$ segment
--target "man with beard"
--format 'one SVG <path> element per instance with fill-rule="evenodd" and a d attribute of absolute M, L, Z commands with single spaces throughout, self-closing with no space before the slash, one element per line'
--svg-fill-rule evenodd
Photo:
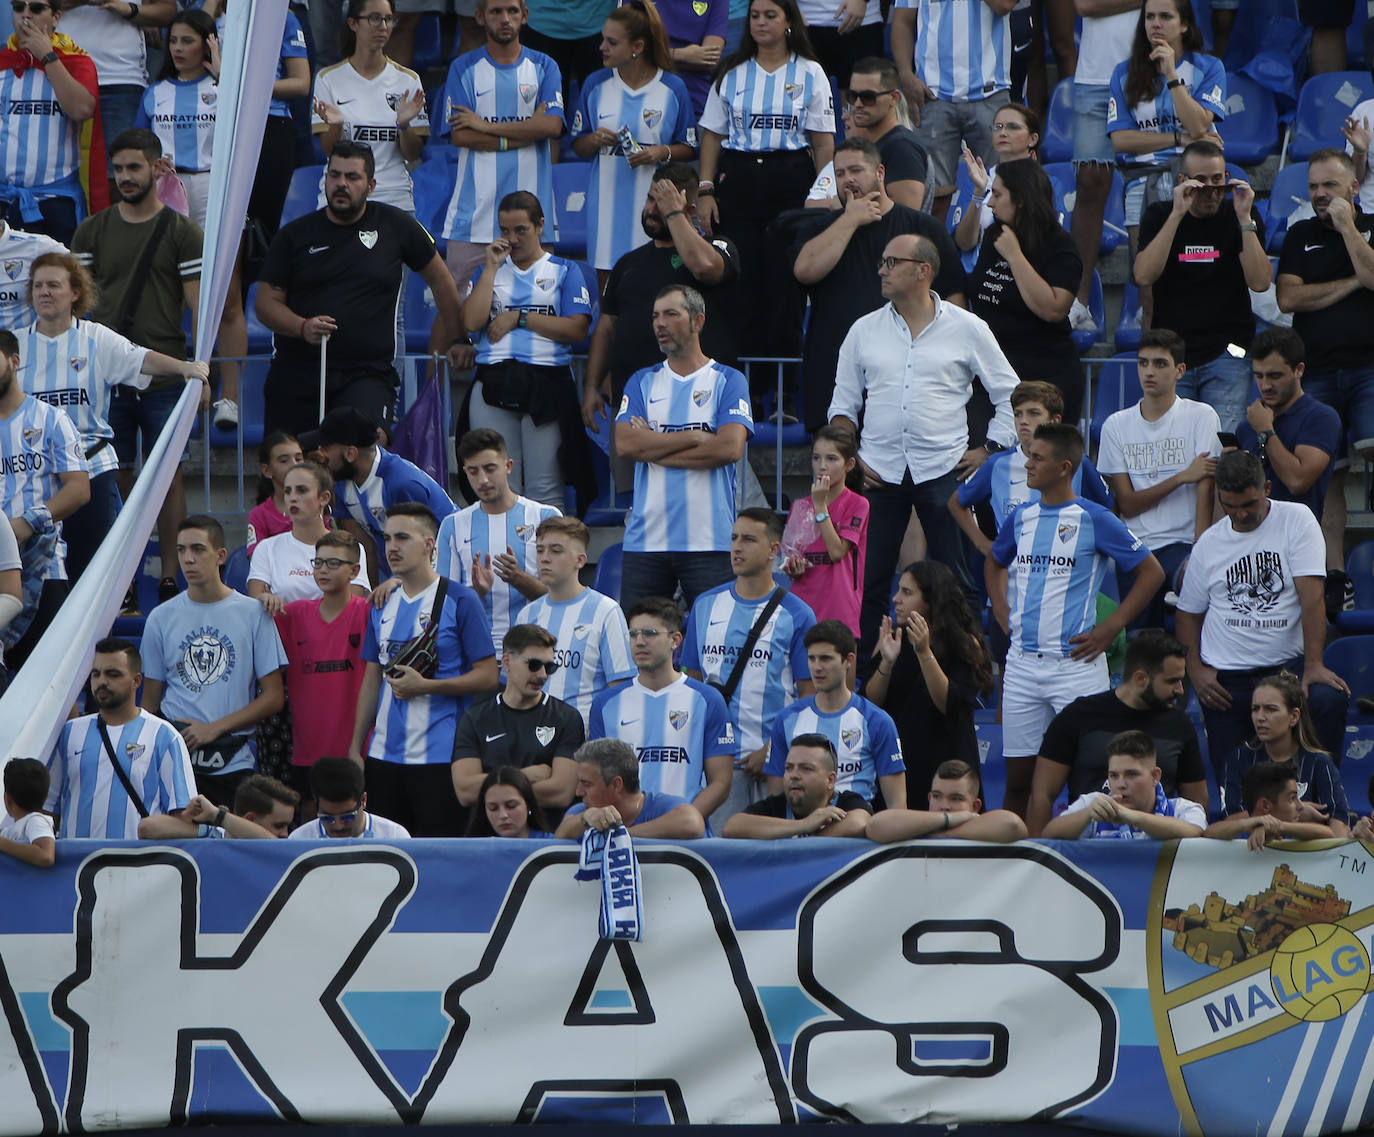
<path fill-rule="evenodd" d="M 153 166 L 162 156 L 162 144 L 150 130 L 134 129 L 120 134 L 111 145 L 111 163 L 121 200 L 82 222 L 71 241 L 71 250 L 95 280 L 98 299 L 92 318 L 141 346 L 179 360 L 188 358 L 183 313 L 196 317 L 200 282 L 203 234 L 198 224 L 161 204 L 155 191 Z M 138 435 L 140 430 L 145 461 L 180 398 L 185 381 L 181 375 L 157 375 L 144 391 L 123 385 L 112 388 L 108 419 L 119 464 L 118 487 L 125 500 L 133 485 Z M 157 522 L 161 564 L 159 603 L 177 595 L 175 543 L 176 525 L 187 513 L 181 468 L 177 465 Z M 202 388 L 202 407 L 209 406 L 209 386 Z"/>
<path fill-rule="evenodd" d="M 387 574 L 379 569 L 377 556 L 383 550 L 385 517 L 393 505 L 404 502 L 422 502 L 439 520 L 448 517 L 457 508 L 442 487 L 417 466 L 378 445 L 376 422 L 348 405 L 327 412 L 317 431 L 308 432 L 300 439 L 306 448 L 322 450 L 335 483 L 334 517 L 360 540 L 367 556 L 369 579 L 380 582 Z"/>
<path fill-rule="evenodd" d="M 1183 694 L 1187 651 L 1179 640 L 1159 630 L 1146 630 L 1129 641 L 1123 668 L 1124 680 L 1114 689 L 1078 698 L 1056 715 L 1047 729 L 1035 763 L 1027 821 L 1028 832 L 1036 837 L 1050 818 L 1054 803 L 1067 782 L 1070 801 L 1101 788 L 1107 777 L 1107 744 L 1123 731 L 1143 731 L 1153 742 L 1166 796 L 1187 798 L 1208 807 L 1206 775 L 1196 733 L 1188 716 L 1179 704 Z"/>
<path fill-rule="evenodd" d="M 111 637 L 96 643 L 89 684 L 98 711 L 65 723 L 48 763 L 51 779 L 45 810 L 58 816 L 58 837 L 137 840 L 140 818 L 152 814 L 180 814 L 194 795 L 194 774 L 186 744 L 171 723 L 139 707 L 135 696 L 142 678 L 140 654 L 131 642 Z M 131 789 L 140 797 L 131 799 Z"/>
<path fill-rule="evenodd" d="M 598 432 L 606 427 L 598 418 L 609 407 L 616 408 L 631 374 L 657 363 L 661 355 L 652 327 L 652 306 L 661 289 L 671 284 L 689 284 L 701 294 L 706 304 L 706 321 L 702 337 L 703 351 L 712 358 L 732 368 L 737 365 L 738 351 L 732 311 L 736 280 L 740 270 L 737 250 L 728 238 L 718 235 L 708 241 L 695 226 L 698 178 L 694 168 L 683 162 L 668 162 L 657 169 L 641 214 L 641 225 L 651 242 L 622 256 L 612 269 L 602 296 L 600 315 L 590 341 L 583 401 L 583 418 L 589 429 Z M 627 464 L 616 481 L 628 487 L 630 472 Z"/>
<path fill-rule="evenodd" d="M 281 227 L 264 259 L 256 303 L 257 317 L 274 332 L 274 356 L 265 383 L 265 430 L 282 429 L 298 435 L 319 423 L 318 377 L 322 351 L 325 355 L 326 410 L 352 406 L 380 425 L 390 424 L 400 380 L 393 366 L 395 315 L 402 298 L 403 267 L 419 273 L 430 287 L 440 314 L 458 327 L 460 297 L 429 234 L 413 217 L 389 205 L 367 200 L 374 187 L 375 160 L 368 144 L 343 141 L 333 147 L 325 173 L 326 207 Z"/>
<path fill-rule="evenodd" d="M 1249 291 L 1265 292 L 1271 280 L 1271 268 L 1265 252 L 1262 220 L 1252 213 L 1255 192 L 1247 182 L 1229 177 L 1222 148 L 1205 139 L 1187 145 L 1181 156 L 1181 172 L 1171 202 L 1158 202 L 1146 208 L 1140 223 L 1140 249 L 1133 268 L 1138 285 L 1154 287 L 1152 328 L 1175 331 L 1187 344 L 1186 371 L 1176 387 L 1178 397 L 1209 403 L 1218 413 L 1222 431 L 1233 433 L 1245 414 L 1251 387 L 1250 366 L 1243 350 L 1253 338 L 1255 326 Z"/>
<path fill-rule="evenodd" d="M 855 320 L 882 307 L 885 299 L 875 269 L 888 242 L 904 233 L 924 236 L 934 243 L 941 267 L 930 288 L 945 302 L 965 308 L 966 279 L 959 254 L 945 226 L 927 213 L 896 202 L 888 195 L 885 183 L 886 171 L 877 147 L 865 138 L 850 138 L 836 146 L 834 158 L 835 179 L 842 207 L 838 213 L 817 215 L 812 210 L 799 219 L 801 238 L 793 245 L 793 275 L 810 292 L 812 312 L 807 330 L 803 364 L 804 403 L 807 430 L 813 432 L 824 424 L 834 387 L 840 346 Z"/>
<path fill-rule="evenodd" d="M 824 734 L 808 733 L 793 738 L 783 769 L 783 791 L 762 799 L 730 817 L 720 833 L 725 838 L 774 839 L 808 836 L 856 837 L 863 836 L 871 817 L 870 804 L 854 791 L 837 792 L 835 787 L 837 762 L 834 746 Z"/>

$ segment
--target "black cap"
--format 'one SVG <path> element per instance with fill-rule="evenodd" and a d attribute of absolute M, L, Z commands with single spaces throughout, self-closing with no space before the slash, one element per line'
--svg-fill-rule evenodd
<path fill-rule="evenodd" d="M 303 433 L 299 439 L 303 449 L 310 450 L 334 443 L 361 448 L 377 445 L 377 426 L 366 416 L 352 406 L 341 406 L 328 412 L 316 430 Z"/>

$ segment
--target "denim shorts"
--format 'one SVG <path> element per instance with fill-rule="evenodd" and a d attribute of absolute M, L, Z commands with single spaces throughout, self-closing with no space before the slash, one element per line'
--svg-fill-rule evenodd
<path fill-rule="evenodd" d="M 1317 375 L 1303 375 L 1303 391 L 1336 410 L 1340 417 L 1350 445 L 1363 455 L 1374 451 L 1374 366 L 1342 369 Z"/>
<path fill-rule="evenodd" d="M 1095 162 L 1115 165 L 1116 153 L 1106 132 L 1105 127 L 1110 87 L 1105 85 L 1075 83 L 1073 89 L 1074 113 L 1073 136 L 1073 159 L 1074 163 Z"/>
<path fill-rule="evenodd" d="M 172 415 L 184 389 L 184 384 L 178 383 L 165 387 L 142 391 L 123 385 L 117 386 L 112 390 L 108 419 L 114 434 L 114 446 L 121 470 L 133 470 L 137 463 L 137 433 L 141 428 L 143 457 L 148 457 L 163 428 Z M 188 449 L 181 457 L 183 464 L 189 457 Z"/>

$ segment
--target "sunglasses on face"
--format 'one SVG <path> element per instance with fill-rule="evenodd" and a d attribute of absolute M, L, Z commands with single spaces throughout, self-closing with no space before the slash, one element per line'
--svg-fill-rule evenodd
<path fill-rule="evenodd" d="M 878 97 L 894 93 L 896 88 L 880 90 L 862 90 L 847 89 L 842 92 L 842 98 L 845 104 L 852 105 L 857 102 L 861 102 L 864 106 L 871 107 L 875 105 Z"/>
<path fill-rule="evenodd" d="M 22 0 L 12 0 L 12 11 L 16 14 L 22 14 L 27 10 L 28 14 L 37 15 L 53 10 L 47 2 L 30 2 L 26 3 Z"/>
<path fill-rule="evenodd" d="M 557 661 L 518 657 L 527 668 L 533 672 L 543 671 L 550 676 L 559 670 L 561 665 Z"/>

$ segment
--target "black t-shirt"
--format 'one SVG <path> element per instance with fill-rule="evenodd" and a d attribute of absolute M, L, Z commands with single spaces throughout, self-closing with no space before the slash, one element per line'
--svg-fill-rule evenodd
<path fill-rule="evenodd" d="M 402 265 L 419 272 L 436 256 L 433 239 L 413 217 L 389 205 L 369 201 L 361 219 L 348 225 L 335 224 L 323 209 L 292 221 L 278 231 L 263 261 L 260 281 L 284 290 L 286 305 L 304 318 L 329 314 L 339 325 L 329 341 L 327 356 L 331 369 L 391 363 L 395 353 L 395 313 L 402 282 Z M 294 335 L 275 336 L 277 360 L 309 369 L 306 374 L 318 371 L 320 348 Z"/>
<path fill-rule="evenodd" d="M 611 382 L 617 398 L 631 375 L 640 369 L 661 363 L 664 357 L 652 329 L 653 306 L 660 289 L 670 284 L 687 284 L 699 290 L 706 304 L 706 318 L 701 337 L 702 351 L 709 357 L 728 366 L 736 366 L 739 354 L 734 323 L 734 300 L 740 267 L 736 246 L 729 239 L 717 234 L 711 241 L 724 260 L 724 276 L 718 284 L 708 286 L 697 281 L 673 246 L 659 247 L 651 242 L 622 256 L 611 269 L 601 302 L 601 313 L 615 318 L 615 333 L 610 355 Z"/>
<path fill-rule="evenodd" d="M 1218 358 L 1232 342 L 1248 350 L 1256 332 L 1250 297 L 1240 258 L 1244 236 L 1231 201 L 1223 201 L 1216 216 L 1198 218 L 1189 213 L 1181 218 L 1162 274 L 1153 286 L 1154 309 L 1153 326 L 1174 331 L 1186 340 L 1186 363 L 1192 368 Z M 1141 217 L 1139 242 L 1142 249 L 1162 230 L 1172 210 L 1172 202 L 1158 202 L 1148 206 Z M 1261 246 L 1265 236 L 1262 219 L 1254 215 Z"/>
<path fill-rule="evenodd" d="M 809 430 L 825 423 L 834 383 L 839 350 L 847 333 L 855 321 L 884 305 L 878 273 L 879 260 L 890 240 L 902 234 L 920 234 L 934 242 L 942 266 L 931 287 L 944 299 L 967 292 L 967 281 L 958 252 L 946 227 L 927 213 L 894 203 L 888 213 L 879 221 L 858 228 L 835 266 L 823 279 L 808 287 L 812 303 L 803 361 L 807 426 Z M 793 213 L 793 236 L 790 254 L 793 265 L 805 244 L 840 219 L 841 212 L 808 210 Z"/>
<path fill-rule="evenodd" d="M 1153 739 L 1166 796 L 1178 796 L 1180 784 L 1205 781 L 1206 773 L 1194 728 L 1183 709 L 1154 710 L 1129 708 L 1112 690 L 1074 700 L 1052 720 L 1041 744 L 1040 757 L 1070 767 L 1068 778 L 1069 800 L 1101 789 L 1107 777 L 1106 745 L 1115 735 L 1128 730 L 1141 730 Z"/>
<path fill-rule="evenodd" d="M 1358 286 L 1353 293 L 1332 305 L 1319 310 L 1294 313 L 1293 327 L 1302 338 L 1307 349 L 1307 376 L 1319 376 L 1339 369 L 1367 366 L 1370 354 L 1374 349 L 1374 291 Z M 1334 228 L 1313 217 L 1290 225 L 1285 237 L 1278 266 L 1278 274 L 1298 276 L 1306 285 L 1354 277 L 1354 268 L 1342 237 Z M 1359 211 L 1356 207 L 1355 225 L 1368 241 L 1374 231 L 1374 217 Z"/>
<path fill-rule="evenodd" d="M 1072 374 L 1081 381 L 1081 365 L 1067 317 L 1052 323 L 1033 313 L 1025 303 L 1008 263 L 994 248 L 996 224 L 983 237 L 978 261 L 970 280 L 969 309 L 987 322 L 1021 381 L 1033 381 Z M 1076 293 L 1082 274 L 1082 264 L 1072 237 L 1058 225 L 1030 262 L 1038 273 L 1049 285 Z"/>
<path fill-rule="evenodd" d="M 888 185 L 905 180 L 915 180 L 923 183 L 927 181 L 928 165 L 927 154 L 914 131 L 899 125 L 874 142 L 884 168 L 884 181 Z"/>
<path fill-rule="evenodd" d="M 493 697 L 471 706 L 458 722 L 454 740 L 453 759 L 480 757 L 485 771 L 494 771 L 504 766 L 551 765 L 555 757 L 571 757 L 585 740 L 585 727 L 580 713 L 572 706 L 547 694 L 532 708 L 521 710 L 510 707 L 499 693 Z"/>
<path fill-rule="evenodd" d="M 786 796 L 782 793 L 769 796 L 747 807 L 743 812 L 747 814 L 782 819 L 787 819 L 789 815 L 789 808 Z M 870 803 L 853 791 L 841 791 L 831 803 L 846 811 L 861 810 L 867 811 L 871 809 Z"/>

